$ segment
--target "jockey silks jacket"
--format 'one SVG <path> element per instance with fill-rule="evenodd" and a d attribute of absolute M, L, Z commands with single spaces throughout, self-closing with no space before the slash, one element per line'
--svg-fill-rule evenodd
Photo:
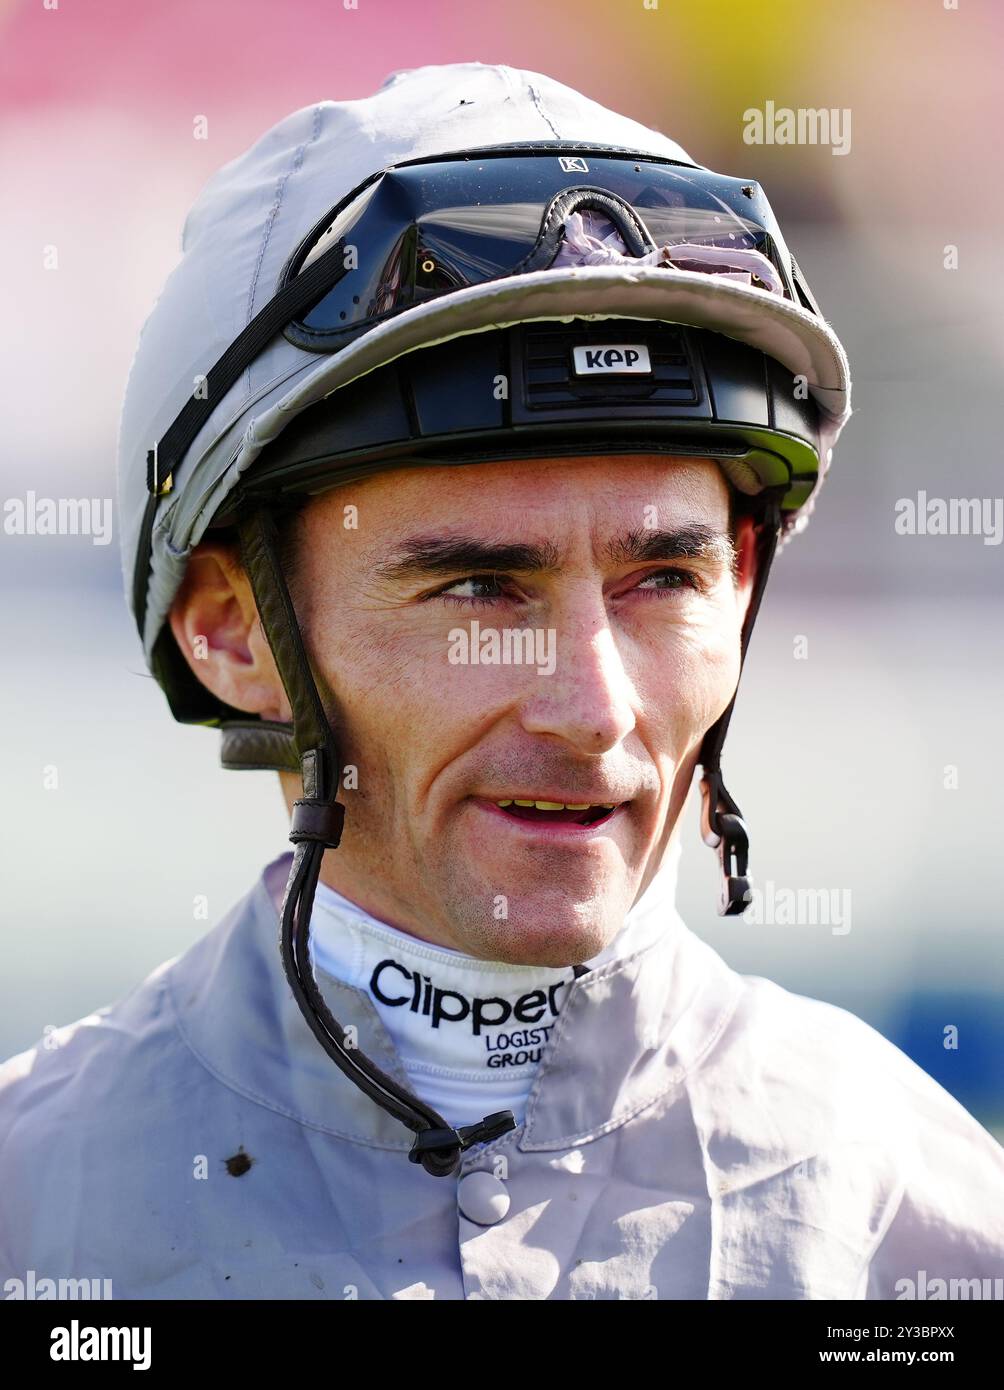
<path fill-rule="evenodd" d="M 312 1037 L 286 985 L 277 948 L 276 892 L 288 869 L 288 854 L 269 866 L 252 891 L 206 936 L 116 1004 L 69 1026 L 0 1067 L 0 1290 L 9 1299 L 44 1280 L 101 1279 L 118 1299 L 879 1299 L 996 1296 L 1004 1273 L 1004 1150 L 951 1096 L 878 1033 L 845 1011 L 734 972 L 665 905 L 666 930 L 640 950 L 592 970 L 571 985 L 535 1077 L 524 1120 L 516 1131 L 468 1153 L 458 1176 L 439 1180 L 407 1160 L 411 1136 L 344 1078 Z M 368 995 L 319 972 L 318 979 L 336 1019 L 357 1028 L 360 1048 L 405 1085 L 404 1069 Z"/>

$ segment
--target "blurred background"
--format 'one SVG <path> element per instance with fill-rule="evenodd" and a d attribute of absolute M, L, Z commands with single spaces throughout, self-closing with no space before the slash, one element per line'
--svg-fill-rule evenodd
<path fill-rule="evenodd" d="M 679 901 L 685 920 L 736 968 L 852 1010 L 894 1041 L 1000 1137 L 1004 1137 L 1000 837 L 1003 547 L 978 536 L 898 535 L 898 498 L 1001 498 L 1001 374 L 1004 363 L 1000 154 L 1004 9 L 992 0 L 848 0 L 694 1 L 510 0 L 504 5 L 364 0 L 350 10 L 331 0 L 182 0 L 7 3 L 0 3 L 0 180 L 4 193 L 0 370 L 5 398 L 1 497 L 113 497 L 117 416 L 139 330 L 177 256 L 183 218 L 207 177 L 290 111 L 318 100 L 368 96 L 396 69 L 473 59 L 541 71 L 676 139 L 698 163 L 763 183 L 791 248 L 851 358 L 855 405 L 810 529 L 779 558 L 753 642 L 725 757 L 726 781 L 747 815 L 768 920 L 718 919 L 716 857 L 700 844 L 693 804 L 685 833 Z M 88 537 L 0 534 L 0 704 L 5 793 L 0 811 L 0 1057 L 113 1000 L 215 923 L 288 841 L 276 775 L 219 771 L 216 733 L 177 726 L 145 668 L 123 594 L 116 523 L 110 545 Z M 844 111 L 843 154 L 826 145 L 745 144 L 745 111 L 787 107 Z M 798 889 L 832 889 L 845 925 L 785 925 L 769 902 Z M 196 896 L 208 899 L 208 921 L 193 917 Z"/>

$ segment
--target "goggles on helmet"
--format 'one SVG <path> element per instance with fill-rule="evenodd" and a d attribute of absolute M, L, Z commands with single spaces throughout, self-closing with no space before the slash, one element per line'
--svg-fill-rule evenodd
<path fill-rule="evenodd" d="M 625 152 L 517 146 L 400 163 L 373 175 L 327 212 L 295 249 L 282 272 L 275 296 L 251 321 L 207 374 L 203 391 L 190 398 L 148 460 L 148 489 L 158 495 L 170 489 L 173 473 L 218 402 L 280 331 L 297 346 L 319 353 L 333 353 L 393 315 L 472 285 L 561 266 L 567 253 L 566 232 L 582 214 L 596 213 L 612 224 L 627 250 L 619 263 L 660 265 L 737 279 L 819 315 L 819 309 L 787 249 L 765 196 L 757 185 L 684 164 Z"/>
<path fill-rule="evenodd" d="M 600 213 L 616 226 L 630 254 L 626 260 L 738 277 L 816 311 L 810 295 L 798 282 L 771 209 L 757 185 L 701 169 L 636 156 L 490 153 L 407 163 L 376 174 L 326 214 L 293 253 L 280 279 L 280 289 L 326 258 L 331 269 L 330 287 L 283 331 L 289 340 L 313 351 L 335 351 L 388 316 L 450 292 L 495 279 L 561 265 L 561 244 L 569 217 L 584 210 Z"/>

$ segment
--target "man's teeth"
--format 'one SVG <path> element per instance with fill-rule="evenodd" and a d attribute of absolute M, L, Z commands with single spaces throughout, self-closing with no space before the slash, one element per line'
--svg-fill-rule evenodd
<path fill-rule="evenodd" d="M 604 809 L 614 809 L 616 803 L 559 803 L 550 801 L 534 800 L 510 799 L 496 801 L 496 805 L 503 808 L 514 804 L 520 807 L 534 807 L 541 810 L 550 811 L 566 810 L 583 811 L 600 807 Z"/>

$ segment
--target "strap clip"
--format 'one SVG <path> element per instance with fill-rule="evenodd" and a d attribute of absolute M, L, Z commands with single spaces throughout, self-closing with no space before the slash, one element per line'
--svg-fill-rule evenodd
<path fill-rule="evenodd" d="M 720 916 L 740 915 L 752 902 L 752 878 L 748 872 L 749 848 L 748 830 L 739 808 L 724 786 L 720 771 L 705 774 L 701 781 L 702 806 L 701 821 L 702 838 L 707 845 L 717 850 L 722 873 L 722 881 L 717 910 Z"/>
<path fill-rule="evenodd" d="M 296 845 L 303 841 L 314 841 L 322 844 L 327 848 L 338 848 L 344 823 L 345 808 L 342 803 L 309 798 L 294 801 L 290 835 L 289 840 Z"/>
<path fill-rule="evenodd" d="M 458 1128 L 427 1128 L 417 1133 L 408 1156 L 411 1162 L 421 1164 L 432 1176 L 451 1176 L 460 1167 L 460 1154 L 475 1143 L 488 1142 L 516 1128 L 516 1122 L 512 1111 L 505 1110 L 486 1116 L 478 1123 Z"/>
<path fill-rule="evenodd" d="M 159 473 L 159 445 L 155 445 L 153 449 L 148 450 L 147 457 L 147 488 L 149 493 L 154 496 L 165 496 L 173 490 L 173 472 L 169 471 L 162 480 Z"/>

